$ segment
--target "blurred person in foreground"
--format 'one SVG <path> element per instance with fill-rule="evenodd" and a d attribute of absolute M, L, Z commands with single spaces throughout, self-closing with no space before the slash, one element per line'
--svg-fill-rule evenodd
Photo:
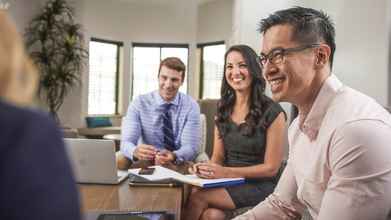
<path fill-rule="evenodd" d="M 36 92 L 38 76 L 34 67 L 25 52 L 21 38 L 4 10 L 0 10 L 0 141 L 0 219 L 15 220 L 77 220 L 81 218 L 77 190 L 64 147 L 61 134 L 54 121 L 46 114 L 27 108 L 31 103 Z"/>

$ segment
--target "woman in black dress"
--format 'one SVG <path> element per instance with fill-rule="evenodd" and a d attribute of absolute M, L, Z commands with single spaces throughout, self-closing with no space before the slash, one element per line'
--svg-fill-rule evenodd
<path fill-rule="evenodd" d="M 197 170 L 197 175 L 204 178 L 221 178 L 244 177 L 247 181 L 243 185 L 220 188 L 206 189 L 193 189 L 187 204 L 186 220 L 198 219 L 225 219 L 224 210 L 231 210 L 247 206 L 252 206 L 257 204 L 273 192 L 276 182 L 274 178 L 278 171 L 282 160 L 285 129 L 285 114 L 281 106 L 264 95 L 265 81 L 261 74 L 261 68 L 257 61 L 257 55 L 251 48 L 245 45 L 235 45 L 228 49 L 225 55 L 224 75 L 221 90 L 221 98 L 219 102 L 215 124 L 214 147 L 211 160 L 207 163 L 201 163 L 194 165 L 193 170 Z"/>

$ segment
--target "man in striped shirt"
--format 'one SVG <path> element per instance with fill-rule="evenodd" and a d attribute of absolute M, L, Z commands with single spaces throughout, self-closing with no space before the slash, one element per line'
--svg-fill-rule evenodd
<path fill-rule="evenodd" d="M 117 159 L 117 164 L 120 169 L 126 169 L 130 161 L 143 160 L 147 160 L 154 161 L 155 164 L 179 163 L 185 161 L 193 160 L 197 154 L 200 141 L 200 110 L 196 101 L 189 96 L 178 91 L 184 80 L 185 76 L 185 66 L 179 58 L 173 57 L 169 57 L 160 62 L 158 77 L 159 83 L 158 90 L 139 96 L 132 102 L 128 109 L 127 114 L 123 121 L 122 128 L 121 153 Z"/>

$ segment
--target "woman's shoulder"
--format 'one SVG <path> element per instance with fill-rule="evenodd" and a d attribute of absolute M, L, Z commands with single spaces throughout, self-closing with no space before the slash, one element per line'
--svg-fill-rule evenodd
<path fill-rule="evenodd" d="M 266 110 L 265 112 L 271 111 L 284 112 L 284 110 L 278 102 L 276 102 L 271 98 L 265 95 L 263 95 L 264 97 L 265 103 L 264 101 L 265 107 L 264 109 Z"/>
<path fill-rule="evenodd" d="M 264 103 L 266 103 L 265 109 L 263 113 L 263 117 L 264 117 L 266 121 L 267 127 L 275 120 L 280 113 L 283 113 L 285 117 L 285 121 L 287 118 L 287 116 L 284 110 L 281 105 L 265 95 L 265 100 L 268 100 Z"/>

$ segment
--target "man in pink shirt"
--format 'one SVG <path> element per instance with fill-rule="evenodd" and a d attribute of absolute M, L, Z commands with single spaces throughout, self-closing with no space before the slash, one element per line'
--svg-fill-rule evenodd
<path fill-rule="evenodd" d="M 237 220 L 250 219 L 263 219 L 267 220 L 284 219 L 298 219 L 306 208 L 313 219 L 322 220 L 380 220 L 391 219 L 389 215 L 391 208 L 391 115 L 373 99 L 344 85 L 331 71 L 335 49 L 335 28 L 329 17 L 323 12 L 308 8 L 296 7 L 276 12 L 260 22 L 260 31 L 263 36 L 262 49 L 260 60 L 264 76 L 270 84 L 273 97 L 276 101 L 287 101 L 297 106 L 300 114 L 289 129 L 289 140 L 290 148 L 288 164 L 273 194 L 264 201 L 243 215 L 236 218 Z"/>

